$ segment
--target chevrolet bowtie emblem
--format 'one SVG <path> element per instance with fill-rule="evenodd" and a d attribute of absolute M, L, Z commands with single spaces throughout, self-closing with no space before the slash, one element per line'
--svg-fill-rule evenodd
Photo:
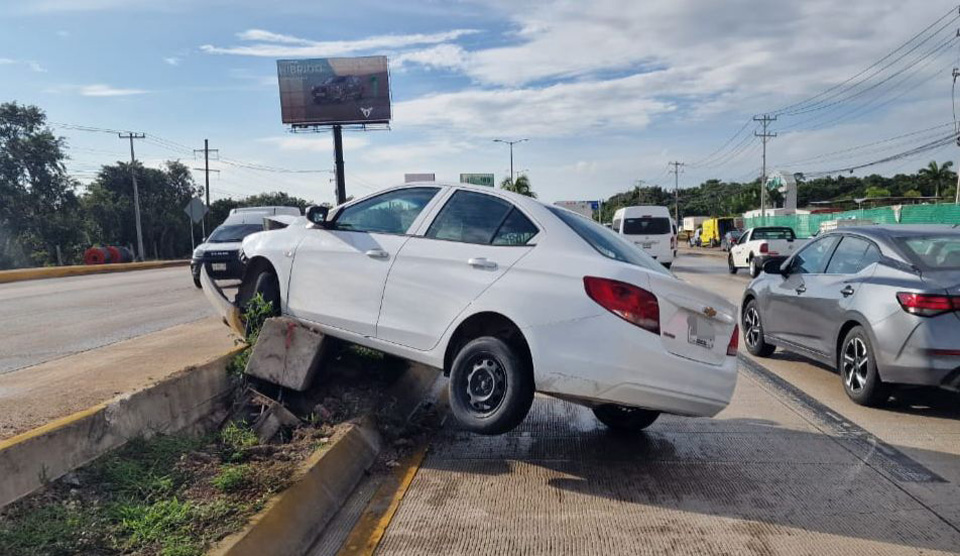
<path fill-rule="evenodd" d="M 714 308 L 710 307 L 704 307 L 702 313 L 703 311 L 703 314 L 710 318 L 712 318 L 716 316 L 717 312 Z"/>

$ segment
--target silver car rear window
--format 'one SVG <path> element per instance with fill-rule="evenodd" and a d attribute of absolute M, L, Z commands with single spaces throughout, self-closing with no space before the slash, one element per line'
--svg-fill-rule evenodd
<path fill-rule="evenodd" d="M 960 270 L 960 233 L 955 234 L 934 234 L 922 236 L 908 236 L 895 238 L 913 262 L 922 268 L 938 270 Z"/>

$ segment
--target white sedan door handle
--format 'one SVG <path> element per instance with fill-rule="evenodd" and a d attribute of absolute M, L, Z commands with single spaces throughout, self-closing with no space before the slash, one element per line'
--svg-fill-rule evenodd
<path fill-rule="evenodd" d="M 497 268 L 497 263 L 493 261 L 490 261 L 482 257 L 472 258 L 467 261 L 469 265 L 479 269 L 489 270 L 493 270 Z"/>
<path fill-rule="evenodd" d="M 375 259 L 386 259 L 390 256 L 387 252 L 381 249 L 377 248 L 378 249 L 372 249 L 365 252 L 366 256 Z"/>

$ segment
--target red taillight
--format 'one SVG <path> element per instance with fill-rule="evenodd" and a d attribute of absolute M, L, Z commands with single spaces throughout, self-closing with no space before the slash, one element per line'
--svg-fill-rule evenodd
<path fill-rule="evenodd" d="M 727 347 L 727 356 L 737 356 L 738 352 L 739 344 L 739 329 L 738 325 L 735 325 L 730 341 Z"/>
<path fill-rule="evenodd" d="M 765 254 L 769 252 L 769 245 L 766 243 L 761 243 L 759 249 L 760 253 L 764 253 Z"/>
<path fill-rule="evenodd" d="M 921 316 L 935 316 L 947 312 L 960 310 L 960 297 L 953 297 L 942 295 L 921 294 L 902 292 L 898 292 L 897 298 L 902 308 L 909 313 Z"/>
<path fill-rule="evenodd" d="M 660 331 L 660 320 L 658 300 L 654 294 L 636 286 L 614 280 L 588 276 L 583 279 L 585 290 L 589 297 L 604 308 L 629 322 L 649 331 L 659 335 Z"/>

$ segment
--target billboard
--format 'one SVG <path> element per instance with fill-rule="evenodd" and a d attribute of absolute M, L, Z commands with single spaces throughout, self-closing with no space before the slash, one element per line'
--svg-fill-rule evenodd
<path fill-rule="evenodd" d="M 592 218 L 595 210 L 597 210 L 599 203 L 596 201 L 556 201 L 555 205 L 580 214 L 589 218 Z"/>
<path fill-rule="evenodd" d="M 318 125 L 372 123 L 388 123 L 391 117 L 388 65 L 386 56 L 297 60 L 277 60 L 282 120 L 283 124 L 300 125 Z"/>
<path fill-rule="evenodd" d="M 404 175 L 404 183 L 425 182 L 432 182 L 436 181 L 435 174 L 433 173 L 408 173 Z"/>
<path fill-rule="evenodd" d="M 494 174 L 482 173 L 460 173 L 460 183 L 470 184 L 474 185 L 492 187 L 495 185 Z"/>

